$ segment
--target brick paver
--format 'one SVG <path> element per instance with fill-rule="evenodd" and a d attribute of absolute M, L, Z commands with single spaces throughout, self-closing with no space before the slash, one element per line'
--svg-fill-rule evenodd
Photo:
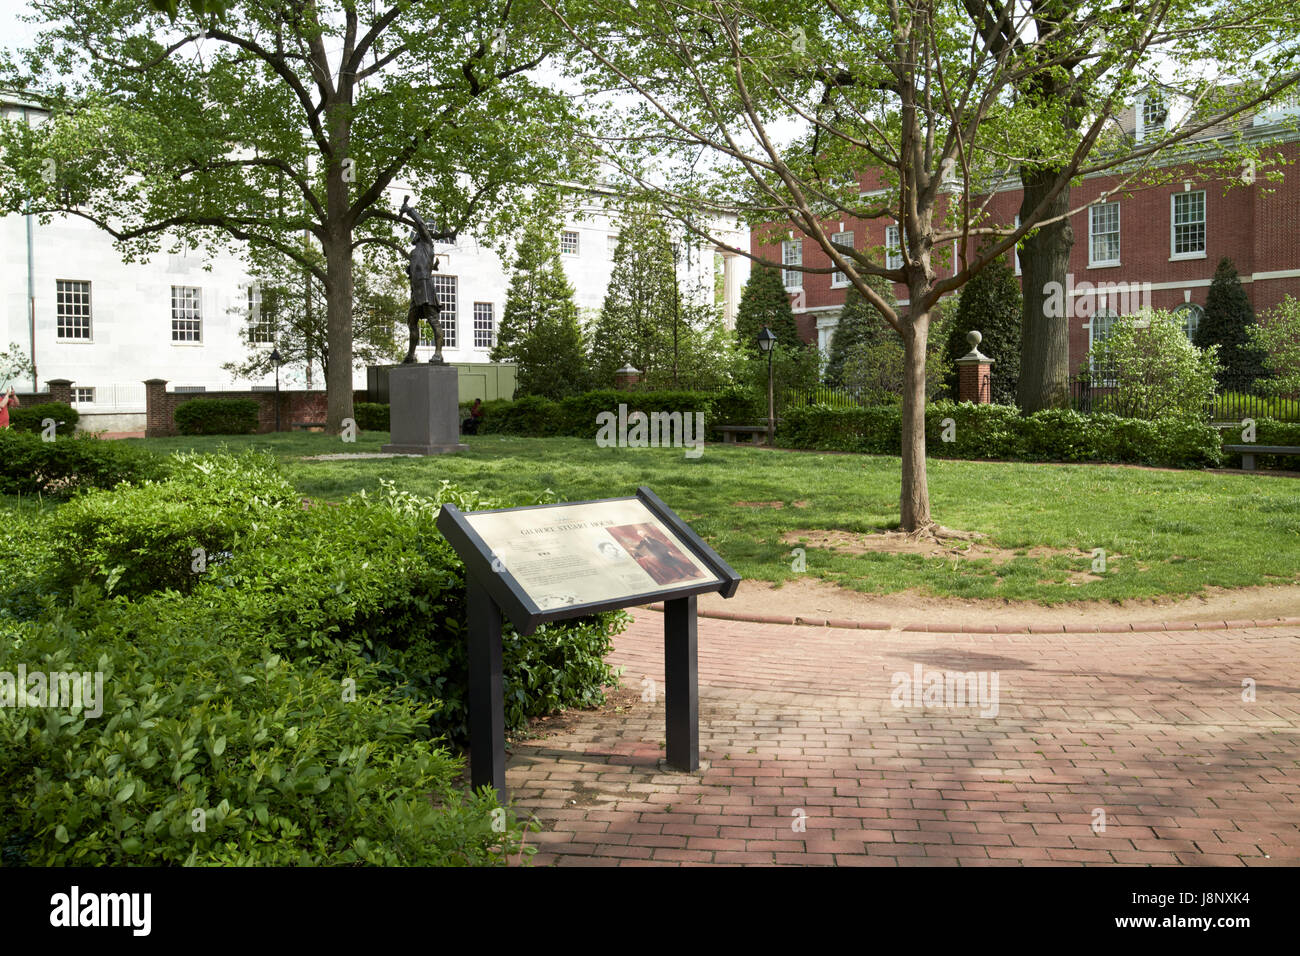
<path fill-rule="evenodd" d="M 798 627 L 701 618 L 699 627 L 702 773 L 686 774 L 659 768 L 664 732 L 661 614 L 642 611 L 611 654 L 628 688 L 656 687 L 657 701 L 637 703 L 621 716 L 582 714 L 566 733 L 514 744 L 506 778 L 520 814 L 535 817 L 545 829 L 529 836 L 539 864 L 602 865 L 796 864 L 801 865 L 1300 865 L 1300 628 L 1113 634 L 941 634 Z M 982 672 L 997 679 L 997 714 L 976 707 L 894 705 L 895 673 L 914 675 L 919 664 L 923 681 L 936 672 Z M 1243 681 L 1253 681 L 1254 701 L 1244 701 Z"/>

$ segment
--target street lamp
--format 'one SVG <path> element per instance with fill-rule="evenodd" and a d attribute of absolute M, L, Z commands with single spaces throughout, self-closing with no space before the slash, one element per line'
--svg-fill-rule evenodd
<path fill-rule="evenodd" d="M 768 360 L 768 421 L 767 442 L 770 448 L 774 441 L 775 416 L 774 411 L 774 388 L 772 359 L 773 351 L 777 341 L 776 335 L 765 325 L 757 335 L 757 343 L 761 353 L 766 353 Z"/>
<path fill-rule="evenodd" d="M 283 360 L 277 348 L 273 348 L 268 360 L 274 365 L 276 374 L 275 391 L 275 403 L 276 431 L 277 433 L 281 430 L 280 415 L 280 381 L 279 374 L 280 366 Z"/>

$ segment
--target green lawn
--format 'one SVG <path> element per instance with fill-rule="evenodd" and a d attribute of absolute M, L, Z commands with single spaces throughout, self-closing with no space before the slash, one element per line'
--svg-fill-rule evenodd
<path fill-rule="evenodd" d="M 882 593 L 916 587 L 937 595 L 1058 602 L 1088 598 L 1123 599 L 1194 593 L 1206 585 L 1231 587 L 1300 581 L 1300 485 L 1292 478 L 1112 467 L 930 460 L 929 473 L 934 516 L 947 527 L 986 533 L 994 546 L 1019 550 L 1039 546 L 1085 552 L 1040 558 L 1021 556 L 997 566 L 987 559 L 954 562 L 917 556 L 855 555 L 807 547 L 807 573 L 859 591 Z M 282 457 L 304 496 L 335 499 L 390 479 L 406 490 L 429 493 L 444 479 L 499 496 L 528 495 L 548 488 L 569 501 L 629 494 L 646 484 L 687 519 L 743 576 L 780 582 L 796 576 L 785 533 L 818 528 L 866 532 L 897 526 L 898 458 L 789 452 L 709 445 L 699 459 L 686 459 L 680 449 L 601 449 L 589 440 L 483 436 L 467 438 L 469 453 L 431 458 L 314 462 L 300 460 L 304 455 L 378 451 L 388 436 L 369 432 L 352 445 L 321 434 L 220 438 L 151 439 L 144 443 L 157 451 L 260 448 Z M 1096 547 L 1108 552 L 1108 571 L 1100 579 L 1071 585 L 1069 572 L 1088 572 Z M 781 509 L 736 504 L 781 501 Z"/>

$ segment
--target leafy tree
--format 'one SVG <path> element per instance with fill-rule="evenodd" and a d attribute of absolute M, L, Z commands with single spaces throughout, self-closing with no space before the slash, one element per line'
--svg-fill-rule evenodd
<path fill-rule="evenodd" d="M 244 309 L 247 353 L 241 361 L 225 363 L 222 367 L 240 379 L 260 378 L 275 371 L 269 356 L 273 348 L 280 353 L 282 369 L 301 369 L 305 380 L 312 381 L 312 368 L 318 364 L 328 382 L 331 360 L 325 289 L 315 275 L 281 260 L 259 270 L 253 277 L 251 300 Z M 353 328 L 352 369 L 399 362 L 405 351 L 409 297 L 406 279 L 389 261 L 362 260 L 356 269 L 353 302 Z"/>
<path fill-rule="evenodd" d="M 755 349 L 758 334 L 765 325 L 777 338 L 778 347 L 791 351 L 805 346 L 799 335 L 795 319 L 780 271 L 768 265 L 757 264 L 742 291 L 735 322 L 736 336 L 741 353 L 747 354 Z"/>
<path fill-rule="evenodd" d="M 1249 344 L 1263 356 L 1263 364 L 1271 376 L 1264 385 L 1265 391 L 1285 397 L 1300 398 L 1300 300 L 1288 295 L 1279 305 L 1261 315 L 1258 323 L 1248 328 Z"/>
<path fill-rule="evenodd" d="M 623 209 L 610 280 L 602 307 L 592 329 L 592 364 L 596 382 L 601 385 L 613 385 L 615 371 L 629 363 L 651 379 L 662 378 L 662 370 L 672 362 L 670 334 L 677 327 L 680 297 L 670 235 L 661 217 L 648 204 L 632 202 Z"/>
<path fill-rule="evenodd" d="M 1225 256 L 1218 264 L 1207 295 L 1206 305 L 1195 336 L 1195 344 L 1202 348 L 1217 346 L 1221 368 L 1216 378 L 1221 388 L 1244 390 L 1251 388 L 1257 380 L 1265 375 L 1260 351 L 1251 345 L 1251 330 L 1256 324 L 1255 315 L 1232 261 Z"/>
<path fill-rule="evenodd" d="M 1002 259 L 992 263 L 963 287 L 960 302 L 943 352 L 944 382 L 955 398 L 957 385 L 957 360 L 971 350 L 966 337 L 971 330 L 978 330 L 983 337 L 979 350 L 995 361 L 990 370 L 992 401 L 997 404 L 1016 405 L 1021 356 L 1022 296 L 1020 284 L 1010 266 Z"/>
<path fill-rule="evenodd" d="M 934 306 L 1034 230 L 1066 218 L 1051 203 L 1072 181 L 1088 174 L 1118 171 L 1121 187 L 1150 165 L 1147 145 L 1093 152 L 1145 69 L 1164 63 L 1247 63 L 1259 93 L 1245 92 L 1233 110 L 1243 110 L 1294 83 L 1297 48 L 1276 45 L 1280 35 L 1296 35 L 1287 0 L 1262 0 L 1247 10 L 1227 0 L 1146 0 L 1116 5 L 1089 4 L 1081 16 L 1056 17 L 1057 4 L 1006 5 L 958 0 L 847 0 L 828 6 L 820 0 L 686 0 L 676 6 L 543 1 L 580 45 L 600 128 L 619 132 L 605 142 L 616 163 L 636 182 L 654 181 L 667 202 L 710 203 L 756 227 L 762 263 L 780 269 L 777 242 L 791 232 L 822 249 L 830 263 L 793 266 L 805 272 L 839 271 L 884 317 L 904 347 L 906 378 L 902 392 L 900 524 L 909 533 L 933 529 L 926 473 L 925 436 L 926 368 Z M 1023 207 L 1019 228 L 992 224 L 978 196 L 995 188 L 1023 164 L 1043 170 L 1034 184 L 1039 201 Z M 873 248 L 848 249 L 831 241 L 839 221 L 896 223 L 900 231 L 899 262 Z M 907 288 L 907 308 L 891 307 L 866 283 L 874 274 Z M 1082 69 L 1050 92 L 1042 81 L 1061 76 L 1066 60 Z M 626 87 L 635 97 L 603 97 L 612 82 Z M 867 170 L 878 175 L 880 190 L 864 187 Z M 945 265 L 944 252 L 956 245 L 955 262 Z M 733 248 L 723 236 L 711 236 L 721 248 Z M 1267 46 L 1270 57 L 1247 55 Z M 1184 137 L 1207 127 L 1191 124 Z"/>
<path fill-rule="evenodd" d="M 7 350 L 0 351 L 0 392 L 6 392 L 19 377 L 32 378 L 35 374 L 35 368 L 22 346 L 17 343 L 11 343 Z"/>
<path fill-rule="evenodd" d="M 1174 418 L 1193 419 L 1202 417 L 1213 400 L 1218 368 L 1217 345 L 1202 349 L 1188 341 L 1179 315 L 1163 310 L 1146 310 L 1116 318 L 1107 337 L 1094 343 L 1087 357 L 1099 387 L 1112 389 L 1099 394 L 1100 407 L 1123 417 L 1145 419 Z"/>
<path fill-rule="evenodd" d="M 558 249 L 558 223 L 552 212 L 540 212 L 524 226 L 517 248 L 501 324 L 490 358 L 495 362 L 514 362 L 517 366 L 517 389 L 520 394 L 534 394 L 556 399 L 585 390 L 589 383 L 588 361 L 573 290 L 563 270 Z"/>
<path fill-rule="evenodd" d="M 860 295 L 855 287 L 851 286 L 847 290 L 845 300 L 832 336 L 828 359 L 823 378 L 826 385 L 836 387 L 845 385 L 844 370 L 846 358 L 850 353 L 863 347 L 876 345 L 892 334 L 882 315 Z M 896 301 L 891 283 L 879 276 L 870 276 L 868 282 L 886 302 L 896 307 Z"/>
<path fill-rule="evenodd" d="M 419 0 L 387 0 L 376 7 L 347 0 L 239 2 L 217 15 L 207 2 L 174 8 L 174 18 L 126 0 L 33 0 L 31 19 L 46 26 L 31 48 L 0 64 L 0 85 L 40 102 L 51 114 L 45 123 L 0 122 L 0 209 L 17 210 L 27 201 L 44 222 L 57 213 L 83 217 L 113 235 L 129 258 L 146 258 L 164 245 L 216 246 L 247 244 L 251 255 L 279 254 L 310 270 L 325 291 L 327 342 L 330 354 L 328 424 L 333 432 L 352 414 L 353 254 L 372 244 L 404 257 L 408 242 L 396 211 L 405 182 L 437 238 L 449 239 L 466 230 L 488 243 L 512 226 L 519 195 L 536 182 L 585 178 L 589 151 L 572 133 L 577 123 L 571 98 L 544 84 L 536 70 L 556 44 L 556 25 L 533 0 L 468 0 L 450 4 Z"/>

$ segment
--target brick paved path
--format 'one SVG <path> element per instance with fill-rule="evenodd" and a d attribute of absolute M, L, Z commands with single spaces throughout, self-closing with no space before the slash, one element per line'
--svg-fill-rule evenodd
<path fill-rule="evenodd" d="M 635 703 L 626 714 L 581 714 L 565 733 L 514 745 L 507 777 L 521 815 L 534 814 L 546 829 L 530 836 L 538 864 L 744 864 L 859 865 L 1300 864 L 1300 628 L 1108 635 L 959 635 L 835 630 L 700 619 L 701 757 L 711 765 L 697 776 L 662 770 L 663 703 Z M 914 674 L 917 664 L 923 671 L 996 672 L 999 704 L 996 716 L 982 716 L 976 707 L 893 707 L 894 673 Z M 645 610 L 618 642 L 611 660 L 624 668 L 624 686 L 639 690 L 647 678 L 662 692 L 662 616 Z M 1255 681 L 1255 702 L 1243 702 L 1243 679 Z"/>

